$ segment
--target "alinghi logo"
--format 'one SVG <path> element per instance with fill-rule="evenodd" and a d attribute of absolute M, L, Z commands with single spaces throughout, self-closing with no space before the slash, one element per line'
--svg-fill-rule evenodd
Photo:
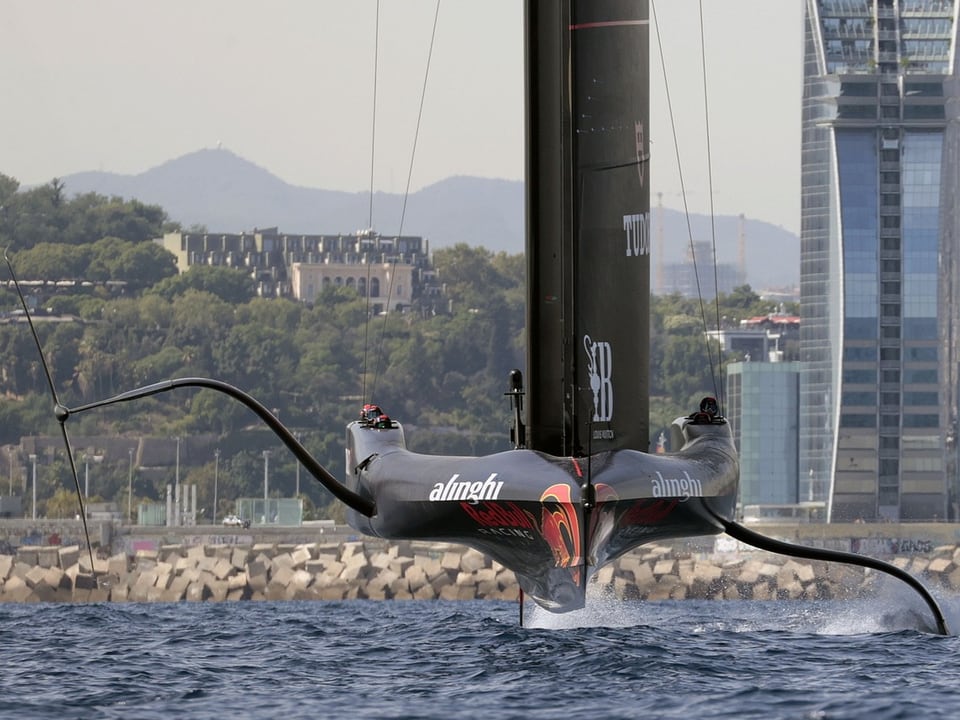
<path fill-rule="evenodd" d="M 491 473 L 485 481 L 459 481 L 460 476 L 457 472 L 445 483 L 439 482 L 435 484 L 428 497 L 431 502 L 444 501 L 464 501 L 474 504 L 481 501 L 497 500 L 504 483 L 496 480 L 498 473 Z"/>

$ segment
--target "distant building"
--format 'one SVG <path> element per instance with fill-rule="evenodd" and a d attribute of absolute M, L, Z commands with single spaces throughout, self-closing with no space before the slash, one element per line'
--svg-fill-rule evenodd
<path fill-rule="evenodd" d="M 743 356 L 746 361 L 761 362 L 777 362 L 784 359 L 785 342 L 799 340 L 800 317 L 779 313 L 773 313 L 763 316 L 758 316 L 740 320 L 738 328 L 728 328 L 710 331 L 705 334 L 719 342 L 724 353 L 736 353 Z"/>
<path fill-rule="evenodd" d="M 727 405 L 725 412 L 730 423 L 740 460 L 740 505 L 780 506 L 796 504 L 801 499 L 798 494 L 798 464 L 799 378 L 800 362 L 737 362 L 727 366 Z"/>
<path fill-rule="evenodd" d="M 374 312 L 404 310 L 424 292 L 432 292 L 434 274 L 430 263 L 428 242 L 419 236 L 383 236 L 369 229 L 346 235 L 304 235 L 282 234 L 275 227 L 237 234 L 167 232 L 158 242 L 175 255 L 180 273 L 197 264 L 245 268 L 256 281 L 258 294 L 263 296 L 289 297 L 308 303 L 313 303 L 326 286 L 354 287 L 361 296 L 372 298 Z"/>
<path fill-rule="evenodd" d="M 356 289 L 360 296 L 369 298 L 373 312 L 402 311 L 409 307 L 415 295 L 421 288 L 423 280 L 433 278 L 423 247 L 423 240 L 418 237 L 384 237 L 368 231 L 349 238 L 349 242 L 334 246 L 322 253 L 308 253 L 304 261 L 291 263 L 290 285 L 293 297 L 310 304 L 328 287 L 348 287 Z"/>
<path fill-rule="evenodd" d="M 955 517 L 957 482 L 955 427 L 957 422 L 960 312 L 958 173 L 960 169 L 960 80 L 957 70 L 958 0 L 808 0 L 805 4 L 805 45 L 802 111 L 801 226 L 801 419 L 800 470 L 801 494 L 825 501 L 832 521 L 923 521 Z"/>
<path fill-rule="evenodd" d="M 688 249 L 686 262 L 677 263 L 663 263 L 657 272 L 659 282 L 655 291 L 657 295 L 679 294 L 686 297 L 713 299 L 718 293 L 727 294 L 746 283 L 745 274 L 742 269 L 732 264 L 718 263 L 715 267 L 713 253 L 709 242 L 695 242 L 693 251 Z"/>

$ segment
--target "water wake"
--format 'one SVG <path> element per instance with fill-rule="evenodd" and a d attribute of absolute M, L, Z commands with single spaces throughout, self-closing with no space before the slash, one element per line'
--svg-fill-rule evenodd
<path fill-rule="evenodd" d="M 923 600 L 907 587 L 891 578 L 882 578 L 877 583 L 874 593 L 867 597 L 849 600 L 811 600 L 781 601 L 720 600 L 692 604 L 684 600 L 650 601 L 626 601 L 618 599 L 608 590 L 596 587 L 588 591 L 586 607 L 563 614 L 554 614 L 527 601 L 523 610 L 523 626 L 534 629 L 565 630 L 585 628 L 668 627 L 673 630 L 692 633 L 729 632 L 781 632 L 830 636 L 863 635 L 899 632 L 938 633 L 936 622 Z M 937 596 L 950 628 L 960 627 L 960 595 Z M 724 606 L 708 616 L 704 613 L 713 603 Z"/>

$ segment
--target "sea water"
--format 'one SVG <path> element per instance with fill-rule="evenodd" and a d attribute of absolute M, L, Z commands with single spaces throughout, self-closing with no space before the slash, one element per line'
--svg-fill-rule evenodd
<path fill-rule="evenodd" d="M 284 718 L 790 718 L 960 718 L 960 638 L 928 633 L 923 603 L 899 590 L 887 597 L 852 601 L 706 601 L 622 602 L 594 599 L 585 610 L 558 616 L 526 606 L 522 626 L 518 604 L 502 602 L 386 601 L 0 605 L 0 718 Z M 954 633 L 960 626 L 960 599 L 940 599 Z"/>

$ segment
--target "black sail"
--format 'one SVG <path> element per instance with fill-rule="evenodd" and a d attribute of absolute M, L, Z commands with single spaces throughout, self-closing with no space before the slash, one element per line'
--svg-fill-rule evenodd
<path fill-rule="evenodd" d="M 526 84 L 528 314 L 529 447 L 553 454 L 581 456 L 606 450 L 648 448 L 649 324 L 649 176 L 647 159 L 649 22 L 647 2 L 630 0 L 589 1 L 551 0 L 527 3 Z"/>

